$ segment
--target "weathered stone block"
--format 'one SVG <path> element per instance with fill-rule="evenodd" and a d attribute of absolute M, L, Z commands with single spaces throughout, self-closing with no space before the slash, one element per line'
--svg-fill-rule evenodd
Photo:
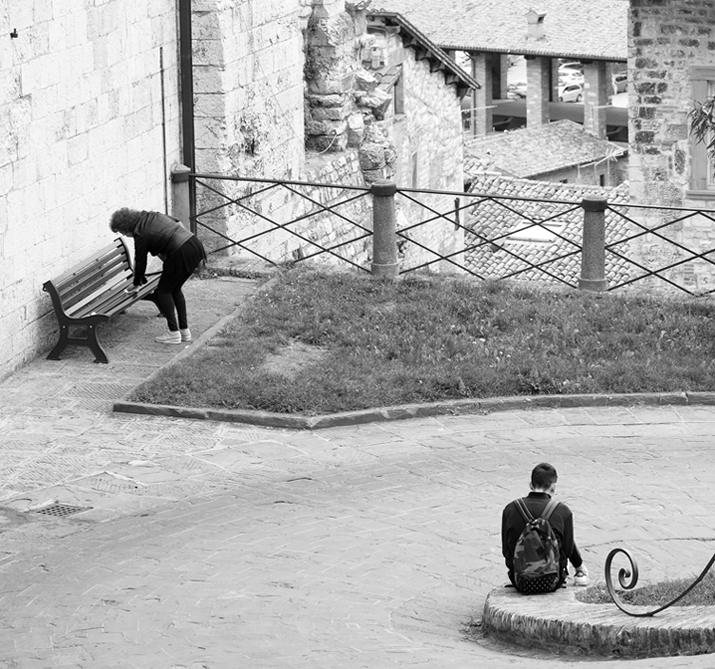
<path fill-rule="evenodd" d="M 359 147 L 363 140 L 365 133 L 365 124 L 363 115 L 360 113 L 356 113 L 349 116 L 347 122 L 348 146 L 353 147 Z"/>
<path fill-rule="evenodd" d="M 341 79 L 334 78 L 332 79 L 324 79 L 312 78 L 307 81 L 308 92 L 312 94 L 341 96 L 345 92 L 345 88 Z"/>
<path fill-rule="evenodd" d="M 330 107 L 328 108 L 316 107 L 310 110 L 310 117 L 315 121 L 341 121 L 345 120 L 348 114 L 348 107 L 343 106 L 341 107 Z"/>
<path fill-rule="evenodd" d="M 313 94 L 305 96 L 307 101 L 311 107 L 341 107 L 345 105 L 348 99 L 346 91 L 341 93 L 325 95 Z"/>

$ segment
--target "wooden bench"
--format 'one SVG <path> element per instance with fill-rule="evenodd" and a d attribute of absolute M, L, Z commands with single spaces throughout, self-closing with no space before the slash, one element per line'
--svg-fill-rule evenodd
<path fill-rule="evenodd" d="M 108 358 L 98 339 L 98 328 L 116 314 L 124 312 L 127 308 L 153 291 L 159 282 L 159 276 L 148 277 L 148 283 L 131 293 L 126 292 L 133 284 L 133 268 L 129 249 L 123 238 L 117 238 L 113 243 L 58 277 L 43 284 L 43 290 L 50 295 L 59 326 L 59 340 L 46 358 L 59 361 L 60 355 L 68 344 L 88 346 L 94 354 L 96 363 L 108 363 Z M 75 328 L 79 333 L 70 334 L 70 328 Z"/>

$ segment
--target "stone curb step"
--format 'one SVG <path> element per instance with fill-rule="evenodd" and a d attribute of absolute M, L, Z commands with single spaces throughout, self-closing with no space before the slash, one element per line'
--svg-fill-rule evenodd
<path fill-rule="evenodd" d="M 551 594 L 524 596 L 514 589 L 502 587 L 491 591 L 485 602 L 482 621 L 483 630 L 488 637 L 504 643 L 571 655 L 634 659 L 639 658 L 705 654 L 715 652 L 715 606 L 698 606 L 672 607 L 652 617 L 631 617 L 617 609 L 614 604 L 587 604 L 576 601 L 574 588 L 570 587 Z M 632 607 L 635 612 L 648 610 L 644 607 Z"/>
<path fill-rule="evenodd" d="M 676 406 L 715 405 L 715 392 L 696 392 L 692 393 L 642 393 L 615 395 L 558 395 L 456 400 L 431 403 L 405 405 L 314 416 L 304 416 L 245 410 L 227 410 L 146 404 L 122 400 L 114 403 L 113 411 L 120 412 L 242 423 L 270 427 L 293 429 L 317 429 L 445 415 L 491 414 L 495 412 L 544 408 L 575 408 L 627 406 Z"/>

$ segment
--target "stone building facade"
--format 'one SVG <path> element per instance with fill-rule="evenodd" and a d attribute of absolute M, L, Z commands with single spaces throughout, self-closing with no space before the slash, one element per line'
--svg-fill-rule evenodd
<path fill-rule="evenodd" d="M 110 0 L 100 3 L 79 3 L 72 0 L 8 0 L 0 4 L 0 24 L 4 27 L 0 44 L 0 338 L 0 378 L 47 348 L 56 325 L 49 298 L 42 292 L 42 284 L 111 241 L 108 223 L 110 212 L 121 206 L 163 210 L 170 206 L 167 174 L 181 161 L 176 1 L 129 2 Z"/>
<path fill-rule="evenodd" d="M 186 157 L 187 114 L 179 36 L 182 14 L 190 6 L 193 38 L 193 127 L 196 172 L 285 180 L 315 180 L 363 187 L 378 177 L 413 178 L 418 186 L 461 190 L 460 114 L 459 97 L 467 91 L 440 49 L 420 43 L 420 57 L 405 49 L 400 63 L 405 82 L 403 104 L 419 104 L 414 115 L 394 116 L 394 89 L 386 93 L 371 85 L 364 58 L 370 49 L 366 0 L 216 0 L 79 3 L 68 0 L 9 0 L 0 6 L 0 22 L 11 29 L 0 41 L 0 323 L 0 378 L 49 348 L 57 324 L 42 284 L 108 243 L 113 237 L 107 226 L 110 213 L 120 206 L 172 211 L 170 174 Z M 261 215 L 283 222 L 305 213 L 309 200 L 276 191 L 258 202 L 258 215 L 244 215 L 236 202 L 225 208 L 215 222 L 222 235 L 261 225 Z M 354 234 L 353 226 L 342 229 L 333 217 L 326 215 L 305 225 L 304 236 L 340 243 L 341 235 Z M 291 235 L 268 235 L 277 261 L 308 253 L 310 244 Z M 369 197 L 351 206 L 350 217 L 371 225 Z M 321 206 L 337 196 L 331 189 L 311 189 L 307 195 Z M 199 207 L 226 202 L 226 196 L 199 192 Z M 200 228 L 208 249 L 226 242 Z M 232 197 L 246 193 L 235 182 L 225 195 Z M 432 226 L 434 237 L 444 236 L 444 227 Z M 365 243 L 353 253 L 364 256 L 370 250 Z"/>
<path fill-rule="evenodd" d="M 631 0 L 629 30 L 630 56 L 628 66 L 632 84 L 630 95 L 630 163 L 629 178 L 633 203 L 699 209 L 715 209 L 715 178 L 703 144 L 696 143 L 689 133 L 688 114 L 694 101 L 715 93 L 715 1 L 708 0 Z M 715 248 L 715 228 L 710 217 L 694 216 L 663 230 L 663 234 L 698 254 Z M 669 271 L 670 279 L 696 292 L 715 289 L 715 273 L 709 263 L 694 261 Z M 689 254 L 650 235 L 643 239 L 638 257 L 646 267 L 662 266 L 679 262 Z M 673 212 L 663 209 L 634 210 L 639 222 L 651 228 L 677 218 Z"/>
<path fill-rule="evenodd" d="M 449 70 L 439 70 L 438 51 L 430 58 L 424 47 L 431 43 L 419 41 L 420 35 L 416 28 L 400 15 L 373 13 L 368 23 L 368 34 L 375 39 L 373 49 L 377 51 L 377 62 L 363 62 L 368 69 L 377 71 L 382 80 L 387 82 L 393 102 L 386 110 L 383 123 L 394 147 L 394 160 L 389 167 L 390 176 L 399 186 L 427 191 L 463 191 L 464 160 L 461 118 L 461 97 L 468 93 L 467 81 L 457 81 Z M 412 241 L 401 244 L 403 266 L 407 268 L 435 261 L 436 257 L 429 249 L 445 256 L 465 246 L 461 229 L 449 224 L 454 217 L 442 218 L 421 226 L 421 221 L 434 218 L 434 212 L 453 211 L 454 196 L 423 192 L 410 197 L 398 196 L 398 228 L 407 229 L 404 236 Z M 429 266 L 444 271 L 456 270 L 456 266 L 445 262 Z"/>
<path fill-rule="evenodd" d="M 386 177 L 402 186 L 462 191 L 461 98 L 474 82 L 440 50 L 395 16 L 370 12 L 368 1 L 306 0 L 289 10 L 281 0 L 266 0 L 258 13 L 256 3 L 204 1 L 201 8 L 203 26 L 195 37 L 199 57 L 195 69 L 197 120 L 197 170 L 269 179 L 310 181 L 319 177 L 320 183 L 365 186 Z M 241 181 L 221 183 L 222 195 L 210 192 L 198 195 L 200 211 L 209 209 L 239 199 L 242 206 L 227 205 L 204 219 L 218 234 L 204 230 L 208 248 L 221 248 L 238 262 L 258 255 L 279 262 L 314 254 L 313 240 L 340 244 L 355 237 L 360 228 L 372 228 L 371 198 L 356 200 L 342 218 L 328 213 L 311 216 L 296 224 L 287 223 L 346 197 L 335 189 L 311 188 L 309 198 L 295 197 L 291 190 L 279 186 L 254 197 L 246 195 L 263 189 L 265 184 L 248 186 Z M 413 238 L 452 248 L 455 230 L 442 221 L 409 233 Z M 364 266 L 369 259 L 370 240 L 341 246 L 341 254 Z M 260 60 L 247 49 L 232 49 L 232 58 L 219 36 L 229 31 L 239 43 L 262 49 Z M 430 217 L 429 210 L 406 201 L 401 208 L 401 221 Z M 228 239 L 252 238 L 250 244 L 226 248 Z M 408 244 L 416 263 L 420 247 Z M 278 27 L 271 21 L 282 15 Z"/>

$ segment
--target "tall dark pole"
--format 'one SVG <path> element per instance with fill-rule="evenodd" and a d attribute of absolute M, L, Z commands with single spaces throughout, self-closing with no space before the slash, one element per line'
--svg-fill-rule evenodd
<path fill-rule="evenodd" d="M 193 95 L 192 31 L 191 20 L 191 0 L 180 0 L 179 7 L 180 77 L 180 82 L 182 113 L 183 157 L 183 163 L 193 171 L 195 167 L 194 146 Z"/>
<path fill-rule="evenodd" d="M 192 35 L 192 19 L 191 0 L 179 0 L 179 31 L 180 65 L 180 81 L 183 147 L 183 162 L 193 173 L 195 170 L 195 152 L 193 82 Z M 195 196 L 195 189 L 190 187 L 191 230 L 195 232 L 195 222 L 194 218 L 196 209 Z"/>

